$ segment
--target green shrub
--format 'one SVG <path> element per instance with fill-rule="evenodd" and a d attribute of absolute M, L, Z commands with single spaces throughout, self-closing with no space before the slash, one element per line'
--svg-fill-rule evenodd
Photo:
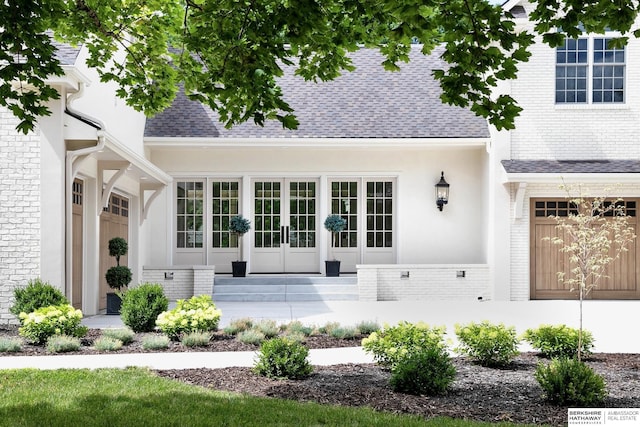
<path fill-rule="evenodd" d="M 67 352 L 76 351 L 80 349 L 81 345 L 79 338 L 74 336 L 62 335 L 54 335 L 49 338 L 46 343 L 46 347 L 48 352 L 55 353 L 62 353 Z"/>
<path fill-rule="evenodd" d="M 75 337 L 82 337 L 86 334 L 88 329 L 81 324 L 82 312 L 67 304 L 67 305 L 52 306 L 40 308 L 29 314 L 21 313 L 20 316 L 23 326 L 19 328 L 19 334 L 28 340 L 36 344 L 42 344 L 46 342 L 48 338 L 54 335 L 67 335 Z"/>
<path fill-rule="evenodd" d="M 165 349 L 169 347 L 170 340 L 169 337 L 162 335 L 149 335 L 142 338 L 142 347 L 147 350 L 152 350 Z"/>
<path fill-rule="evenodd" d="M 182 336 L 181 340 L 182 344 L 188 347 L 201 347 L 206 346 L 209 344 L 211 337 L 210 333 L 204 332 L 191 332 Z"/>
<path fill-rule="evenodd" d="M 446 331 L 446 327 L 430 327 L 426 324 L 421 322 L 415 324 L 407 322 L 401 322 L 393 327 L 386 327 L 379 332 L 374 332 L 362 340 L 362 345 L 365 352 L 373 354 L 375 361 L 385 367 L 393 369 L 400 360 L 410 354 L 421 352 L 431 348 L 437 348 L 446 349 L 446 344 L 444 339 L 444 335 Z"/>
<path fill-rule="evenodd" d="M 302 343 L 302 342 L 308 337 L 301 332 L 297 331 L 292 331 L 286 330 L 283 334 L 282 336 L 294 341 Z"/>
<path fill-rule="evenodd" d="M 261 344 L 266 338 L 264 333 L 254 329 L 250 329 L 238 333 L 236 336 L 237 340 L 243 343 L 250 344 Z"/>
<path fill-rule="evenodd" d="M 321 334 L 325 334 L 330 335 L 333 330 L 340 327 L 341 326 L 339 322 L 327 322 L 322 326 L 318 328 L 318 332 Z"/>
<path fill-rule="evenodd" d="M 0 353 L 6 353 L 17 352 L 21 351 L 22 347 L 22 340 L 18 338 L 10 337 L 0 337 Z"/>
<path fill-rule="evenodd" d="M 69 302 L 62 292 L 47 282 L 44 282 L 40 279 L 29 280 L 27 287 L 19 287 L 14 289 L 14 303 L 10 308 L 10 312 L 19 318 L 20 313 L 30 313 L 40 308 L 51 306 L 55 306 L 69 304 Z"/>
<path fill-rule="evenodd" d="M 572 358 L 553 359 L 548 365 L 539 364 L 534 375 L 536 379 L 544 391 L 546 399 L 555 404 L 563 406 L 572 406 L 595 407 L 602 404 L 606 396 L 605 380 L 584 363 Z"/>
<path fill-rule="evenodd" d="M 176 308 L 172 310 L 162 312 L 156 320 L 156 324 L 162 332 L 166 334 L 173 340 L 177 340 L 182 334 L 196 331 L 207 332 L 211 332 L 217 330 L 218 324 L 222 313 L 216 307 L 209 295 L 192 296 L 189 300 L 177 300 Z"/>
<path fill-rule="evenodd" d="M 341 326 L 332 330 L 330 334 L 331 337 L 339 339 L 351 339 L 356 337 L 360 335 L 360 331 L 356 327 L 350 326 Z"/>
<path fill-rule="evenodd" d="M 377 332 L 381 330 L 380 326 L 377 322 L 373 321 L 362 321 L 357 324 L 356 323 L 356 327 L 360 332 L 361 334 L 368 335 L 374 332 Z"/>
<path fill-rule="evenodd" d="M 308 348 L 298 342 L 285 338 L 279 337 L 265 341 L 261 346 L 256 362 L 253 369 L 256 373 L 270 378 L 285 379 L 299 379 L 304 378 L 311 374 L 313 369 L 307 359 L 309 352 Z"/>
<path fill-rule="evenodd" d="M 541 352 L 544 357 L 551 358 L 559 358 L 563 357 L 568 358 L 576 357 L 578 352 L 579 330 L 565 325 L 541 325 L 538 329 L 527 329 L 523 335 L 523 339 L 530 344 L 535 349 Z M 582 345 L 582 355 L 589 355 L 593 347 L 594 340 L 592 335 L 589 331 L 583 330 Z"/>
<path fill-rule="evenodd" d="M 117 329 L 102 329 L 102 336 L 105 337 L 115 339 L 121 341 L 124 346 L 133 342 L 135 334 L 131 329 L 127 328 L 119 328 Z"/>
<path fill-rule="evenodd" d="M 95 349 L 102 351 L 116 351 L 122 348 L 123 344 L 121 340 L 111 337 L 106 336 L 102 336 L 95 340 L 94 345 Z"/>
<path fill-rule="evenodd" d="M 448 390 L 455 378 L 456 372 L 455 368 L 448 353 L 445 348 L 431 347 L 430 348 L 412 353 L 399 361 L 393 370 L 390 380 L 390 384 L 394 390 L 399 392 L 417 395 L 437 395 L 442 394 Z"/>
<path fill-rule="evenodd" d="M 460 354 L 469 356 L 473 360 L 484 366 L 504 366 L 508 364 L 519 354 L 518 349 L 519 341 L 514 327 L 507 327 L 502 324 L 495 325 L 485 321 L 481 323 L 476 323 L 472 322 L 466 325 L 455 325 L 455 332 L 459 341 L 459 345 L 455 350 Z"/>
<path fill-rule="evenodd" d="M 257 330 L 264 334 L 265 338 L 272 338 L 278 335 L 280 331 L 279 327 L 274 320 L 267 319 L 263 319 L 253 325 L 253 329 Z"/>
<path fill-rule="evenodd" d="M 247 317 L 247 318 L 236 319 L 230 322 L 228 326 L 224 328 L 224 332 L 229 335 L 236 335 L 240 332 L 253 328 L 253 320 Z"/>
<path fill-rule="evenodd" d="M 156 320 L 160 314 L 168 309 L 168 300 L 164 293 L 162 286 L 158 284 L 144 283 L 123 293 L 120 314 L 124 324 L 128 326 L 135 332 L 149 332 L 153 331 L 156 325 Z"/>
<path fill-rule="evenodd" d="M 305 325 L 300 321 L 296 320 L 289 323 L 285 326 L 284 330 L 285 334 L 290 335 L 300 334 L 306 337 L 310 336 L 313 333 L 314 327 Z"/>

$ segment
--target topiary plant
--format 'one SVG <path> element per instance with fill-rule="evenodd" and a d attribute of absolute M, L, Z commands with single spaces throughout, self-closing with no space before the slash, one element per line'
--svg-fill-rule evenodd
<path fill-rule="evenodd" d="M 231 233 L 235 233 L 238 237 L 238 244 L 240 260 L 241 262 L 242 260 L 241 236 L 248 232 L 251 228 L 250 221 L 245 218 L 241 215 L 237 215 L 230 218 L 228 231 Z"/>
<path fill-rule="evenodd" d="M 334 247 L 337 241 L 338 234 L 344 230 L 346 226 L 346 220 L 342 216 L 335 214 L 331 214 L 325 219 L 324 224 L 325 229 L 329 231 L 332 236 L 331 243 L 331 247 Z"/>
<path fill-rule="evenodd" d="M 110 257 L 111 256 L 115 257 L 117 265 L 108 269 L 105 275 L 105 278 L 110 288 L 117 290 L 127 286 L 132 281 L 132 272 L 127 266 L 120 266 L 120 257 L 126 255 L 128 251 L 128 245 L 126 240 L 120 237 L 115 237 L 110 240 L 108 244 Z"/>

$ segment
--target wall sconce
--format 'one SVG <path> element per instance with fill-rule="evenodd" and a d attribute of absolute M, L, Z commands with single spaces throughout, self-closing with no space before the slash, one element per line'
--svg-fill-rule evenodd
<path fill-rule="evenodd" d="M 448 203 L 449 195 L 449 189 L 450 185 L 445 181 L 444 176 L 444 172 L 441 172 L 441 177 L 439 182 L 435 185 L 436 199 L 436 203 L 439 210 L 442 212 L 444 205 Z"/>

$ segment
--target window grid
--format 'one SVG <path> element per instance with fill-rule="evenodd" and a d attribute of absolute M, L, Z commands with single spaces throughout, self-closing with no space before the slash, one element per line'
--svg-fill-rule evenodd
<path fill-rule="evenodd" d="M 231 218 L 239 214 L 239 181 L 214 181 L 211 183 L 212 193 L 212 206 L 211 210 L 212 228 L 212 248 L 238 248 L 238 236 L 234 233 L 229 233 L 229 223 Z"/>
<path fill-rule="evenodd" d="M 367 213 L 366 218 L 367 236 L 366 241 L 367 247 L 373 248 L 386 247 L 393 247 L 393 183 L 388 181 L 366 182 L 366 197 Z"/>
<path fill-rule="evenodd" d="M 257 248 L 279 248 L 281 244 L 280 216 L 281 184 L 278 182 L 255 182 L 254 207 L 254 246 Z"/>
<path fill-rule="evenodd" d="M 335 247 L 358 247 L 358 192 L 357 190 L 358 186 L 356 181 L 331 182 L 331 213 L 342 216 L 346 221 L 346 226 L 344 231 L 340 232 L 336 242 L 334 243 Z"/>
<path fill-rule="evenodd" d="M 83 182 L 77 180 L 73 182 L 72 189 L 72 203 L 76 205 L 82 205 L 83 203 Z"/>
<path fill-rule="evenodd" d="M 574 203 L 567 201 L 535 201 L 535 217 L 547 217 L 551 216 L 560 217 L 567 217 L 570 215 L 577 215 L 578 211 L 577 207 Z M 615 204 L 620 207 L 625 216 L 635 217 L 637 213 L 636 201 L 620 201 Z M 606 212 L 605 216 L 610 217 L 614 215 L 614 211 Z M 612 202 L 608 201 L 604 202 L 605 207 L 609 207 Z"/>
<path fill-rule="evenodd" d="M 620 103 L 624 102 L 625 59 L 625 49 L 608 47 L 611 39 L 599 38 L 595 38 L 594 43 L 593 90 L 592 99 L 593 103 Z"/>
<path fill-rule="evenodd" d="M 580 39 L 566 39 L 564 45 L 557 48 L 556 55 L 556 103 L 587 103 L 588 56 L 588 39 L 582 38 Z"/>
<path fill-rule="evenodd" d="M 594 38 L 590 47 L 590 39 L 585 37 L 577 39 L 566 39 L 564 45 L 556 48 L 556 76 L 555 101 L 559 104 L 571 103 L 580 104 L 625 103 L 625 47 L 617 48 L 609 46 L 611 38 Z"/>
<path fill-rule="evenodd" d="M 289 203 L 290 247 L 305 248 L 305 247 L 312 248 L 316 247 L 316 186 L 315 182 L 289 182 Z"/>
<path fill-rule="evenodd" d="M 203 223 L 204 217 L 203 213 L 204 201 L 204 183 L 201 181 L 182 181 L 177 183 L 177 195 L 176 199 L 177 205 L 177 224 L 176 228 L 177 236 L 177 248 L 203 248 Z"/>

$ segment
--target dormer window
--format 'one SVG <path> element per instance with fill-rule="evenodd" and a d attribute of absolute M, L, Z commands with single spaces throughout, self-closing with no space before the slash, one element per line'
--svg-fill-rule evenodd
<path fill-rule="evenodd" d="M 566 39 L 564 45 L 556 49 L 556 84 L 555 101 L 559 104 L 575 103 L 580 104 L 624 103 L 625 71 L 625 48 L 615 48 L 609 45 L 611 38 L 597 37 L 591 38 L 586 37 L 577 39 Z"/>

